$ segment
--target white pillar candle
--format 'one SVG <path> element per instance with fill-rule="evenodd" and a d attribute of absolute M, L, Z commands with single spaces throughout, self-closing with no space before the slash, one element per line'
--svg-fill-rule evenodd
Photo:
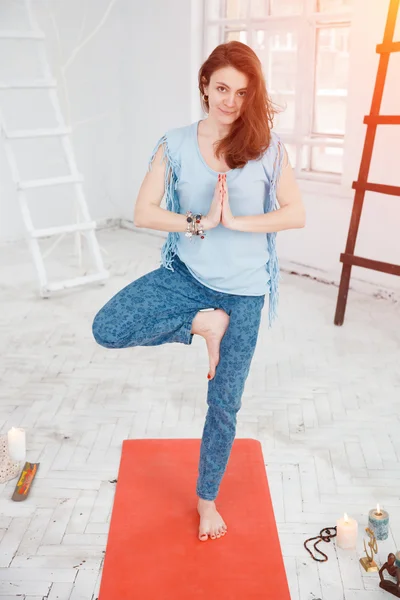
<path fill-rule="evenodd" d="M 349 516 L 345 513 L 343 518 L 337 519 L 337 535 L 336 542 L 337 546 L 343 549 L 354 549 L 356 548 L 358 529 L 358 524 L 356 520 L 348 517 Z"/>
<path fill-rule="evenodd" d="M 20 462 L 24 461 L 26 456 L 26 438 L 24 429 L 16 428 L 12 427 L 8 432 L 8 449 L 9 455 L 11 460 L 15 461 Z"/>

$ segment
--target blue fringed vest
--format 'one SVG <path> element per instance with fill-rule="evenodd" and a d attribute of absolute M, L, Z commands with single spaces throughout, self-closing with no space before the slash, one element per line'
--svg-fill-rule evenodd
<path fill-rule="evenodd" d="M 206 286 L 219 291 L 247 295 L 261 295 L 269 292 L 269 321 L 270 327 L 277 313 L 279 281 L 280 277 L 276 248 L 276 233 L 260 233 L 231 231 L 220 224 L 215 228 L 206 232 L 206 237 L 203 241 L 196 237 L 190 240 L 179 232 L 170 232 L 162 248 L 161 265 L 173 271 L 172 262 L 175 253 L 182 259 L 193 276 Z M 190 125 L 170 130 L 157 141 L 149 162 L 149 170 L 159 146 L 163 145 L 163 157 L 166 163 L 165 178 L 165 197 L 167 210 L 184 215 L 187 210 L 207 214 L 213 195 L 218 176 L 205 162 L 198 147 L 197 134 L 198 121 Z M 249 161 L 243 168 L 227 171 L 227 180 L 230 206 L 234 215 L 260 214 L 279 208 L 276 196 L 276 189 L 284 154 L 281 141 L 275 133 L 271 131 L 271 144 L 260 159 Z"/>

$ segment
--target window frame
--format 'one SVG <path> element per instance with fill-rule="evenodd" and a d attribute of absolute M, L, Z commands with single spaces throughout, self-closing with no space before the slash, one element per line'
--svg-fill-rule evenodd
<path fill-rule="evenodd" d="M 303 0 L 303 12 L 296 15 L 256 17 L 250 18 L 251 0 L 248 0 L 246 18 L 240 19 L 216 18 L 210 18 L 209 4 L 217 0 L 203 0 L 203 20 L 202 55 L 204 61 L 211 50 L 208 46 L 208 35 L 210 26 L 219 26 L 218 37 L 218 43 L 224 43 L 224 30 L 227 24 L 238 31 L 247 31 L 247 42 L 250 47 L 254 47 L 254 37 L 258 25 L 266 31 L 273 29 L 280 25 L 289 26 L 297 33 L 297 50 L 295 92 L 296 101 L 295 108 L 295 125 L 292 132 L 277 132 L 284 143 L 296 146 L 296 164 L 294 168 L 296 177 L 301 180 L 306 180 L 320 184 L 327 184 L 326 190 L 337 190 L 343 179 L 343 171 L 339 174 L 301 169 L 301 154 L 305 151 L 309 156 L 307 165 L 311 165 L 311 152 L 313 147 L 336 147 L 345 148 L 345 138 L 346 132 L 342 134 L 325 134 L 313 133 L 313 126 L 315 113 L 317 52 L 317 30 L 322 27 L 337 27 L 346 26 L 351 27 L 353 14 L 353 9 L 348 9 L 340 12 L 324 13 L 315 12 L 316 0 Z M 221 14 L 224 0 L 219 0 Z M 314 67 L 309 69 L 301 68 L 308 64 Z"/>

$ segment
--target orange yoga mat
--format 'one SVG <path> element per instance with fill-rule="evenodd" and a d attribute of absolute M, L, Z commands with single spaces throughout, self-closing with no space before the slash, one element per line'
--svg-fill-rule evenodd
<path fill-rule="evenodd" d="M 291 600 L 288 588 L 267 480 L 261 446 L 257 440 L 236 438 L 216 503 L 228 527 L 228 533 L 222 538 L 203 542 L 198 539 L 198 523 L 196 485 L 200 443 L 199 439 L 143 439 L 124 441 L 100 590 L 99 600 L 237 600 Z"/>

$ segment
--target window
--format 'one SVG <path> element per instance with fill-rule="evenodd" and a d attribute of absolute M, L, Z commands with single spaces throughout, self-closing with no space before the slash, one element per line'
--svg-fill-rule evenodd
<path fill-rule="evenodd" d="M 274 127 L 285 143 L 298 177 L 323 181 L 340 182 L 343 165 L 343 148 L 345 131 L 349 58 L 349 38 L 353 0 L 205 0 L 204 58 L 220 43 L 232 40 L 238 40 L 252 47 L 262 62 L 269 95 L 280 110 L 274 121 Z"/>

